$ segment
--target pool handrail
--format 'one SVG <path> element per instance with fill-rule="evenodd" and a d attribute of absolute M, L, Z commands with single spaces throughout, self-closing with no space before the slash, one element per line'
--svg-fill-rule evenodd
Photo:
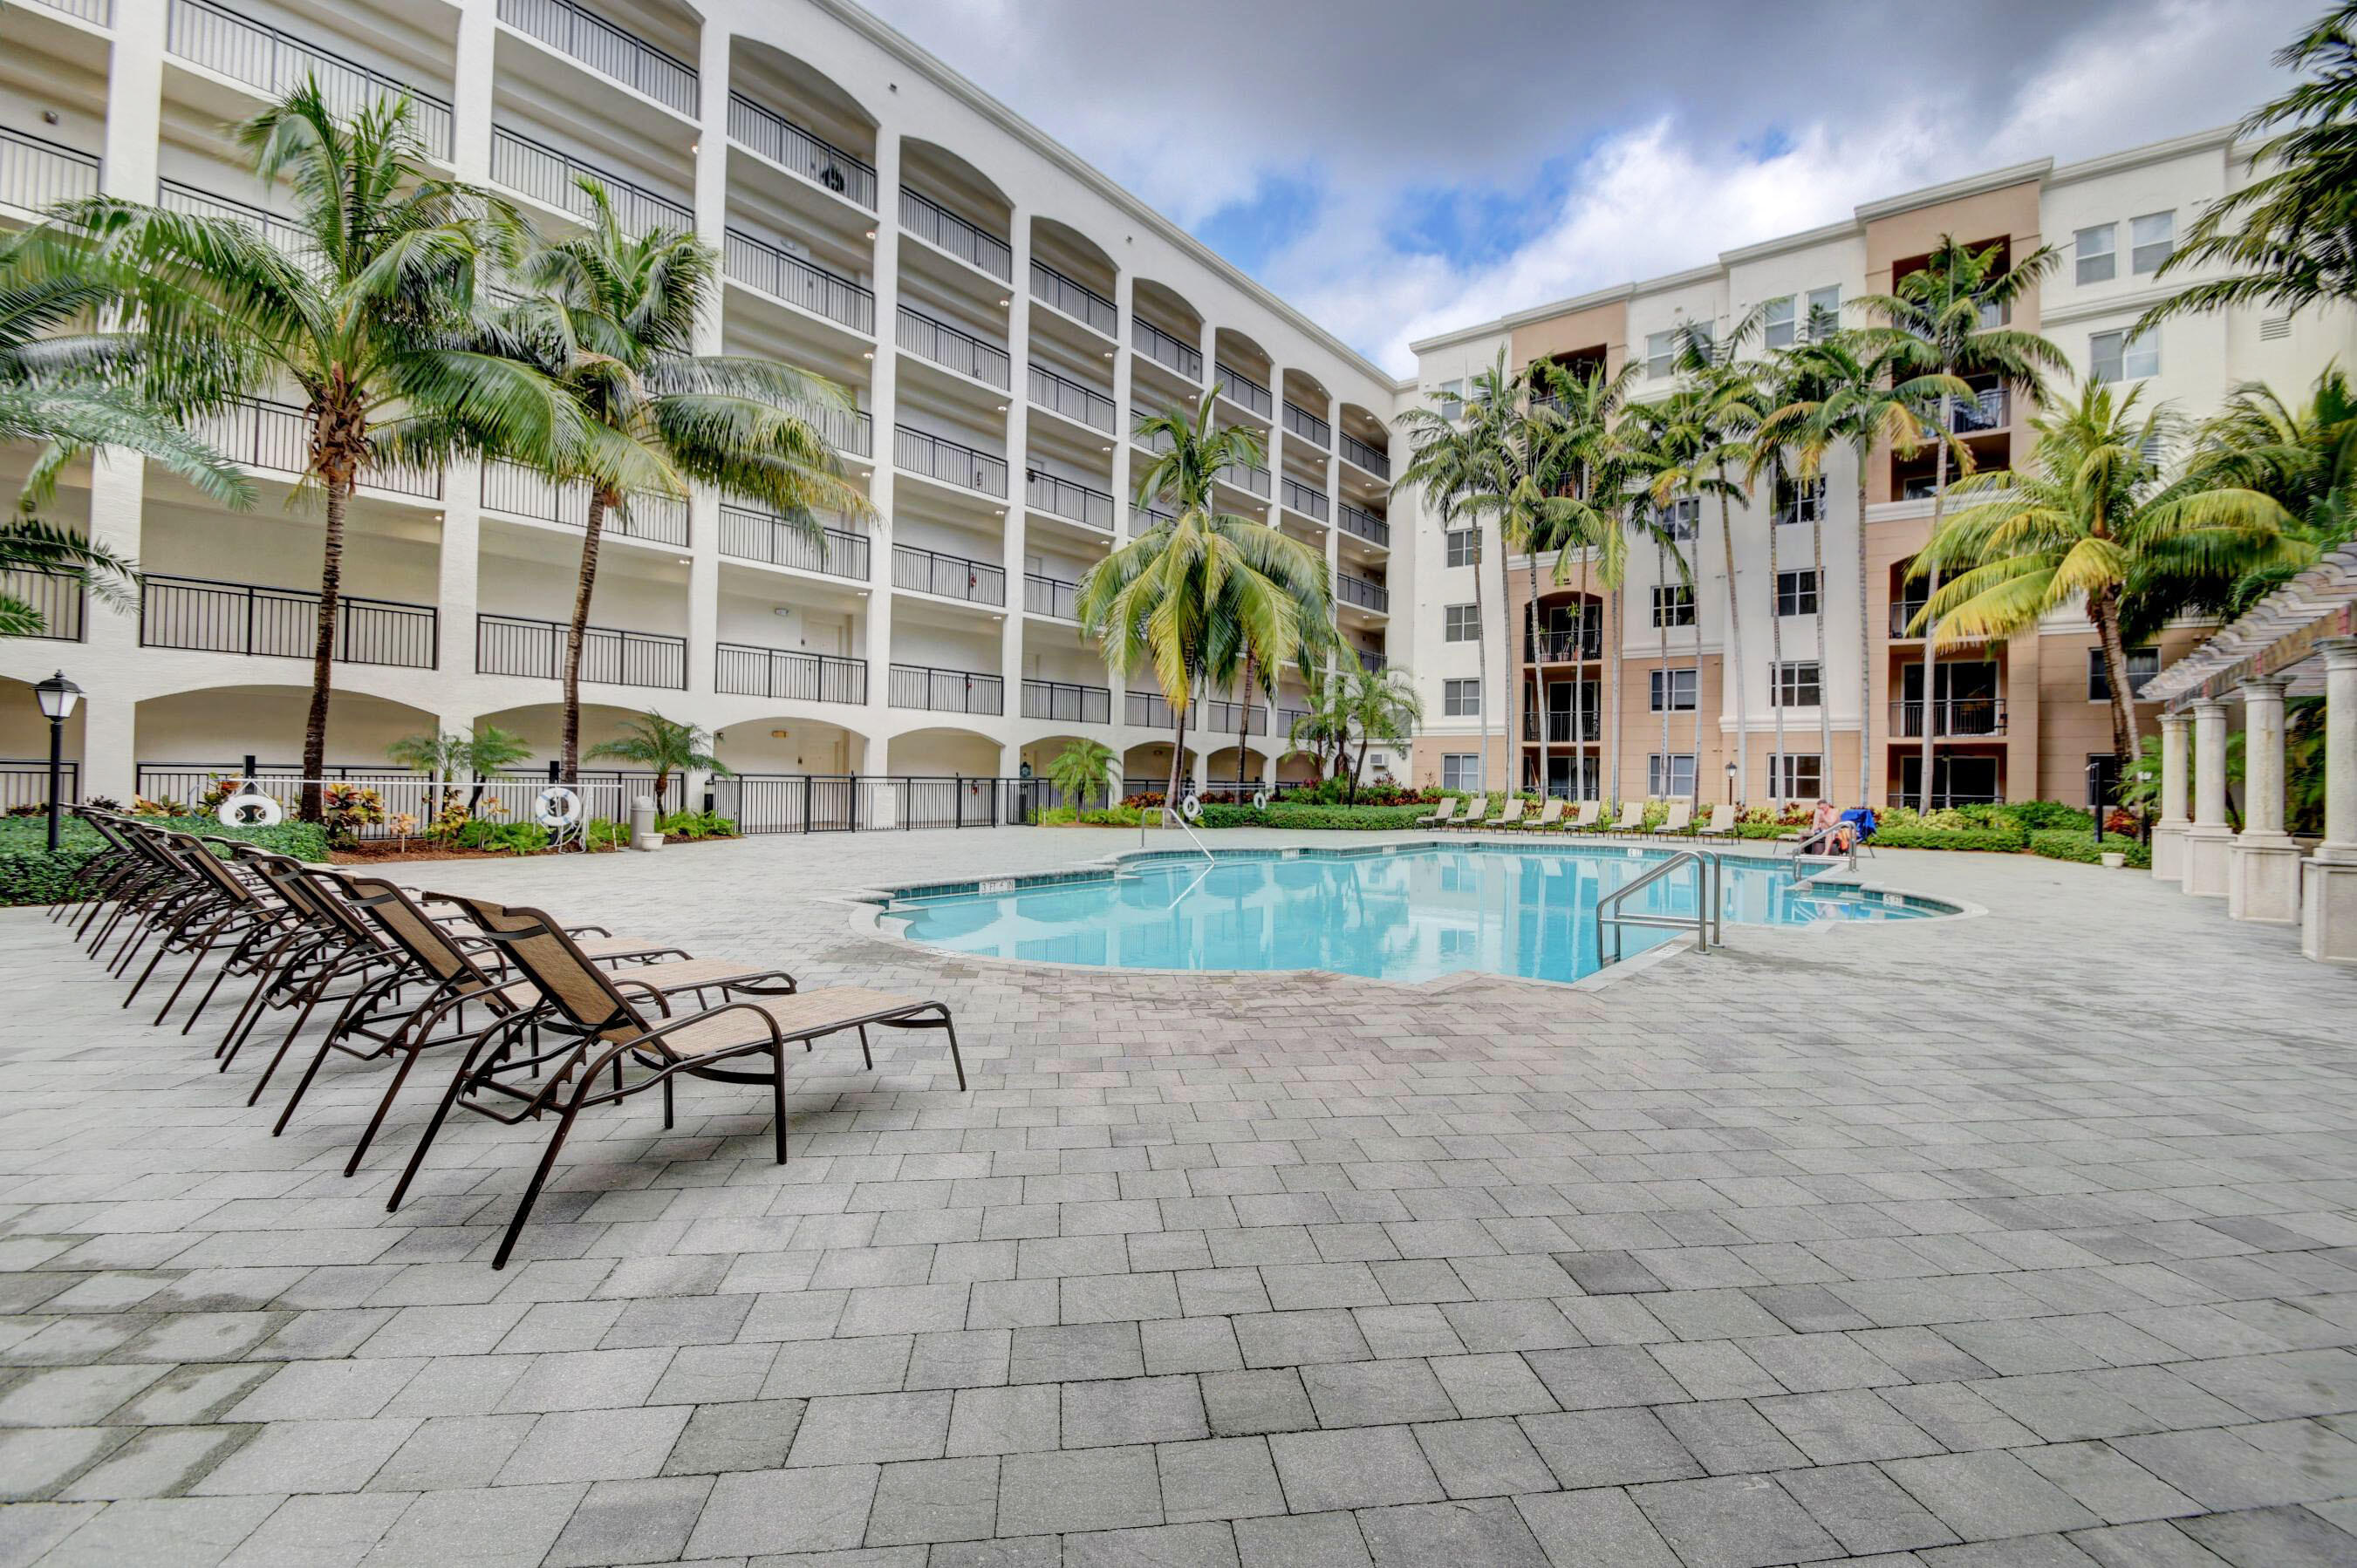
<path fill-rule="evenodd" d="M 1625 925 L 1695 931 L 1696 950 L 1706 952 L 1715 941 L 1723 946 L 1723 862 L 1719 853 L 1698 849 L 1684 849 L 1672 854 L 1630 881 L 1599 895 L 1597 908 L 1599 970 L 1622 960 L 1621 928 Z M 1619 907 L 1632 893 L 1669 875 L 1674 870 L 1690 862 L 1695 867 L 1697 885 L 1697 913 L 1691 918 L 1670 915 L 1629 914 Z M 1605 931 L 1610 931 L 1610 957 L 1605 957 Z"/>

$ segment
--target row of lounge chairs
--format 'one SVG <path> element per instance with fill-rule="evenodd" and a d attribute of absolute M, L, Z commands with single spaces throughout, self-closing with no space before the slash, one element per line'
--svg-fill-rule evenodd
<path fill-rule="evenodd" d="M 1703 838 L 1734 838 L 1738 808 L 1730 804 L 1714 805 L 1706 824 L 1695 824 L 1691 801 L 1671 801 L 1665 819 L 1652 830 L 1642 826 L 1648 802 L 1636 800 L 1624 803 L 1620 818 L 1611 822 L 1602 821 L 1600 801 L 1583 801 L 1569 822 L 1564 819 L 1571 803 L 1563 798 L 1550 798 L 1535 816 L 1525 816 L 1529 803 L 1518 797 L 1508 797 L 1494 815 L 1489 815 L 1486 799 L 1479 801 L 1469 815 L 1460 817 L 1456 812 L 1466 798 L 1449 797 L 1437 811 L 1418 820 L 1417 826 L 1452 830 L 1585 832 L 1607 836 L 1664 836 Z"/>
<path fill-rule="evenodd" d="M 505 1124 L 548 1120 L 549 1138 L 492 1261 L 503 1268 L 579 1114 L 660 1088 L 667 1129 L 673 1123 L 673 1079 L 680 1075 L 770 1087 L 776 1161 L 787 1161 L 786 1047 L 855 1031 L 870 1070 L 869 1026 L 944 1031 L 961 1091 L 966 1081 L 951 1013 L 943 1003 L 852 986 L 804 990 L 781 968 L 694 957 L 670 941 L 618 936 L 598 926 L 566 926 L 539 909 L 404 887 L 384 877 L 297 861 L 247 842 L 170 831 L 139 819 L 83 807 L 79 813 L 107 844 L 50 915 L 119 977 L 132 975 L 125 1008 L 167 963 L 187 962 L 152 1023 L 160 1026 L 209 966 L 211 972 L 179 1028 L 187 1036 L 226 985 L 246 993 L 213 1054 L 225 1072 L 264 1022 L 289 1021 L 246 1103 L 254 1104 L 315 1017 L 328 1022 L 272 1132 L 282 1134 L 331 1055 L 390 1069 L 383 1092 L 343 1168 L 354 1175 L 419 1060 L 431 1054 L 457 1063 L 386 1205 L 398 1208 L 452 1111 L 462 1108 Z"/>

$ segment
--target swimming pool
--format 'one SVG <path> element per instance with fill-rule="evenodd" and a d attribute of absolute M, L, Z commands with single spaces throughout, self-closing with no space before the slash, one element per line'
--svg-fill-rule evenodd
<path fill-rule="evenodd" d="M 884 899 L 882 913 L 909 940 L 979 956 L 1125 969 L 1223 971 L 1322 970 L 1415 983 L 1469 970 L 1555 982 L 1574 982 L 1598 970 L 1598 898 L 1674 852 L 1630 846 L 1470 843 L 1393 844 L 1361 848 L 1219 852 L 1215 858 L 1171 853 L 1132 857 L 1116 868 L 902 889 Z M 1904 919 L 1958 912 L 1949 904 L 1854 887 L 1813 888 L 1800 884 L 1788 860 L 1727 856 L 1722 915 L 1727 923 L 1803 926 L 1835 921 Z M 1631 913 L 1693 915 L 1696 893 L 1694 875 L 1682 869 L 1632 895 L 1622 907 Z M 1623 927 L 1624 957 L 1674 938 L 1672 929 Z"/>

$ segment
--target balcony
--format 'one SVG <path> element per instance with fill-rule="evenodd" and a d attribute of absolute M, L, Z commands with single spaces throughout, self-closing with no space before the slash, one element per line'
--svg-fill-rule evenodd
<path fill-rule="evenodd" d="M 1551 744 L 1571 744 L 1573 737 L 1573 714 L 1567 711 L 1549 711 L 1545 715 L 1545 740 Z M 1581 740 L 1595 743 L 1601 738 L 1601 716 L 1597 705 L 1589 704 L 1581 714 Z M 1540 714 L 1526 707 L 1523 716 L 1523 738 L 1529 743 L 1540 740 Z"/>
<path fill-rule="evenodd" d="M 1972 398 L 1953 400 L 1948 408 L 1949 429 L 1953 433 L 1965 435 L 2004 430 L 2009 423 L 2009 401 L 2007 390 L 2002 385 L 1977 390 Z"/>
<path fill-rule="evenodd" d="M 113 0 L 34 0 L 45 8 L 102 27 L 111 27 L 113 24 Z"/>
<path fill-rule="evenodd" d="M 1248 714 L 1244 704 L 1224 700 L 1199 700 L 1189 706 L 1189 728 L 1211 733 L 1242 733 L 1252 735 L 1267 735 L 1268 708 L 1256 704 L 1250 707 Z M 1177 728 L 1176 714 L 1167 700 L 1158 693 L 1133 690 L 1126 693 L 1126 720 L 1132 726 L 1168 729 Z"/>
<path fill-rule="evenodd" d="M 722 642 L 716 645 L 715 682 L 717 693 L 781 700 L 864 704 L 867 695 L 867 666 L 864 660 Z"/>
<path fill-rule="evenodd" d="M 587 627 L 582 648 L 581 680 L 586 682 L 685 691 L 685 641 L 683 638 L 598 627 Z M 477 671 L 483 674 L 562 680 L 570 634 L 568 624 L 487 613 L 478 615 Z"/>
<path fill-rule="evenodd" d="M 498 0 L 497 19 L 614 81 L 691 119 L 698 115 L 700 100 L 697 70 L 568 0 Z"/>
<path fill-rule="evenodd" d="M 1006 349 L 902 305 L 897 310 L 896 342 L 900 349 L 938 366 L 1006 391 L 1011 387 L 1011 360 Z"/>
<path fill-rule="evenodd" d="M 1274 404 L 1269 389 L 1225 363 L 1215 362 L 1215 375 L 1222 384 L 1220 394 L 1265 419 L 1272 414 Z"/>
<path fill-rule="evenodd" d="M 728 103 L 728 135 L 732 140 L 759 156 L 872 211 L 877 209 L 877 177 L 873 166 L 738 92 L 731 91 Z"/>
<path fill-rule="evenodd" d="M 733 227 L 726 231 L 723 249 L 724 270 L 728 279 L 865 335 L 873 335 L 875 325 L 875 297 L 872 291 Z"/>
<path fill-rule="evenodd" d="M 1601 659 L 1601 618 L 1580 628 L 1551 628 L 1526 635 L 1524 639 L 1524 660 L 1531 663 L 1558 663 Z"/>
<path fill-rule="evenodd" d="M 1339 521 L 1342 531 L 1370 544 L 1387 549 L 1390 543 L 1390 531 L 1386 521 L 1344 501 L 1339 508 Z"/>
<path fill-rule="evenodd" d="M 912 546 L 895 543 L 892 550 L 893 585 L 898 588 L 979 604 L 1004 606 L 1006 602 L 1006 574 L 1000 566 Z"/>
<path fill-rule="evenodd" d="M 1960 697 L 1941 699 L 1932 703 L 1931 721 L 1936 725 L 1935 738 L 1997 737 L 2006 735 L 2006 700 L 1995 697 Z M 1926 720 L 1925 704 L 1921 700 L 1892 702 L 1890 738 L 1923 738 Z"/>
<path fill-rule="evenodd" d="M 1283 424 L 1286 431 L 1302 437 L 1323 450 L 1330 446 L 1332 431 L 1328 421 L 1288 401 L 1284 404 Z"/>
<path fill-rule="evenodd" d="M 317 266 L 307 234 L 295 223 L 258 206 L 230 199 L 170 180 L 158 180 L 158 204 L 161 208 L 199 218 L 237 221 L 253 229 L 273 247 L 310 271 Z"/>
<path fill-rule="evenodd" d="M 1111 692 L 1109 688 L 1026 678 L 1021 686 L 1021 717 L 1070 724 L 1109 725 Z"/>
<path fill-rule="evenodd" d="M 1282 477 L 1277 484 L 1281 505 L 1322 521 L 1328 521 L 1330 509 L 1329 497 L 1324 492 L 1288 477 Z"/>
<path fill-rule="evenodd" d="M 298 478 L 307 474 L 311 461 L 311 422 L 305 410 L 292 404 L 257 398 L 237 399 L 220 412 L 189 422 L 191 433 L 242 467 Z M 371 467 L 363 469 L 356 481 L 363 487 L 425 499 L 439 499 L 443 493 L 441 470 Z"/>
<path fill-rule="evenodd" d="M 1385 453 L 1344 433 L 1341 437 L 1340 449 L 1342 457 L 1355 467 L 1375 477 L 1388 481 L 1391 474 L 1390 462 Z"/>
<path fill-rule="evenodd" d="M 1131 514 L 1131 526 L 1134 533 L 1158 526 L 1166 527 L 1175 525 L 1177 515 L 1167 510 L 1149 506 L 1142 509 L 1133 509 Z"/>
<path fill-rule="evenodd" d="M 1922 640 L 1923 630 L 1910 628 L 1912 621 L 1924 609 L 1926 601 L 1921 599 L 1893 601 L 1891 607 L 1891 636 L 1894 639 Z"/>
<path fill-rule="evenodd" d="M 1301 707 L 1281 705 L 1277 710 L 1275 717 L 1276 726 L 1275 734 L 1289 738 L 1293 736 L 1299 726 L 1315 716 L 1314 710 Z"/>
<path fill-rule="evenodd" d="M 838 451 L 866 458 L 873 455 L 872 417 L 866 411 L 813 402 L 793 402 L 786 405 L 792 413 L 817 430 L 823 439 Z"/>
<path fill-rule="evenodd" d="M 1025 579 L 1026 595 L 1025 607 L 1028 613 L 1070 621 L 1078 620 L 1076 603 L 1080 584 L 1043 575 L 1027 573 Z"/>
<path fill-rule="evenodd" d="M 83 199 L 97 195 L 102 160 L 96 156 L 11 128 L 0 127 L 0 205 L 29 213 L 41 213 L 59 202 Z"/>
<path fill-rule="evenodd" d="M 141 646 L 253 656 L 311 659 L 315 654 L 321 596 L 318 593 L 148 574 L 142 578 L 139 637 Z M 339 662 L 420 669 L 438 667 L 438 612 L 435 607 L 339 595 L 333 658 Z"/>
<path fill-rule="evenodd" d="M 905 185 L 900 190 L 899 215 L 901 228 L 938 248 L 1003 282 L 1012 282 L 1012 252 L 1007 243 Z"/>
<path fill-rule="evenodd" d="M 383 99 L 409 98 L 412 127 L 430 155 L 446 161 L 451 156 L 453 115 L 449 102 L 274 27 L 247 18 L 207 0 L 170 0 L 165 46 L 169 54 L 254 89 L 263 97 L 279 101 L 307 81 L 314 81 L 329 109 L 349 117 Z M 502 0 L 503 12 L 516 0 Z"/>
<path fill-rule="evenodd" d="M 558 486 L 540 472 L 499 460 L 483 466 L 479 502 L 485 510 L 586 531 L 591 488 L 581 480 Z M 630 496 L 623 509 L 608 510 L 600 533 L 683 547 L 690 543 L 690 513 L 686 499 L 640 493 Z"/>
<path fill-rule="evenodd" d="M 1003 713 L 1003 680 L 997 674 L 897 663 L 889 667 L 888 703 L 894 708 L 996 716 Z"/>
<path fill-rule="evenodd" d="M 1063 315 L 1078 320 L 1107 338 L 1117 338 L 1118 313 L 1114 301 L 1036 258 L 1029 263 L 1030 294 Z"/>
<path fill-rule="evenodd" d="M 1115 504 L 1112 494 L 1035 469 L 1027 473 L 1026 507 L 1110 532 L 1114 524 Z"/>
<path fill-rule="evenodd" d="M 84 635 L 87 593 L 84 582 L 79 576 L 37 569 L 0 573 L 0 594 L 29 607 L 39 618 L 41 630 L 23 635 L 47 640 L 81 641 Z"/>
<path fill-rule="evenodd" d="M 1237 463 L 1225 466 L 1216 471 L 1216 479 L 1264 499 L 1272 495 L 1272 475 L 1267 468 Z"/>
<path fill-rule="evenodd" d="M 1370 673 L 1380 673 L 1387 668 L 1387 658 L 1383 652 L 1372 650 L 1361 649 L 1356 650 L 1361 668 Z"/>
<path fill-rule="evenodd" d="M 1028 401 L 1059 414 L 1108 435 L 1114 431 L 1116 406 L 1112 397 L 1034 362 L 1028 368 Z"/>
<path fill-rule="evenodd" d="M 1338 574 L 1336 577 L 1336 596 L 1339 602 L 1372 611 L 1388 614 L 1388 591 L 1383 585 L 1347 574 Z"/>
<path fill-rule="evenodd" d="M 832 527 L 816 529 L 802 526 L 765 511 L 723 502 L 718 518 L 720 553 L 729 556 L 865 582 L 870 575 L 870 541 L 866 535 Z"/>
<path fill-rule="evenodd" d="M 1202 371 L 1202 357 L 1199 349 L 1161 329 L 1141 317 L 1132 316 L 1132 343 L 1135 349 L 1188 381 L 1200 382 Z"/>
<path fill-rule="evenodd" d="M 687 205 L 662 195 L 561 151 L 502 127 L 493 127 L 489 174 L 492 182 L 591 224 L 596 221 L 595 207 L 580 182 L 586 179 L 603 187 L 618 223 L 626 235 L 636 236 L 659 229 L 693 233 L 695 227 L 694 212 Z"/>

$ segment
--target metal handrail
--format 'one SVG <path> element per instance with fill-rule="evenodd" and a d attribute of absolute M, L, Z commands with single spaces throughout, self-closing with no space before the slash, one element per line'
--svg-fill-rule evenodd
<path fill-rule="evenodd" d="M 1608 964 L 1622 961 L 1621 929 L 1624 925 L 1695 931 L 1696 950 L 1706 952 L 1715 942 L 1723 945 L 1722 896 L 1724 869 L 1721 858 L 1716 852 L 1690 849 L 1676 852 L 1626 884 L 1604 892 L 1597 905 L 1600 962 Z M 1681 866 L 1690 864 L 1696 869 L 1697 911 L 1692 919 L 1671 915 L 1627 914 L 1619 908 L 1630 895 L 1663 878 Z M 1607 930 L 1610 932 L 1610 957 L 1605 960 L 1602 950 Z"/>

